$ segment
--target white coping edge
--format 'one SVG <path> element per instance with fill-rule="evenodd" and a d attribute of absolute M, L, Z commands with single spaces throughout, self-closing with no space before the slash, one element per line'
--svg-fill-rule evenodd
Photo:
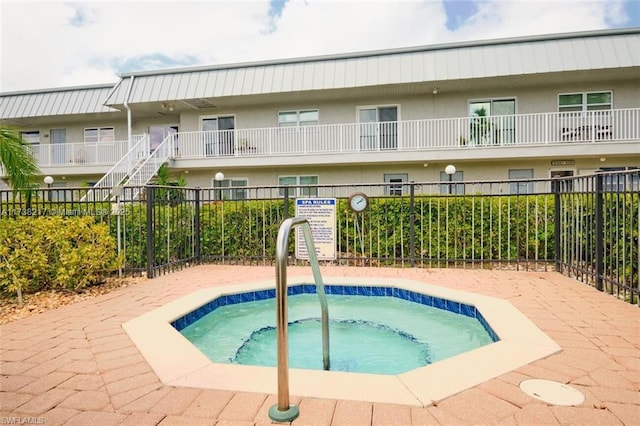
<path fill-rule="evenodd" d="M 399 375 L 384 375 L 296 369 L 289 369 L 290 393 L 298 396 L 401 404 L 415 406 L 426 406 L 532 362 L 559 352 L 561 348 L 509 302 L 505 300 L 404 279 L 360 278 L 342 278 L 326 277 L 326 284 L 366 286 L 385 286 L 401 288 L 475 306 L 499 336 L 500 341 Z M 264 281 L 203 289 L 180 298 L 123 324 L 124 329 L 162 382 L 167 385 L 249 392 L 277 394 L 277 368 L 250 366 L 214 363 L 171 326 L 171 322 L 220 296 L 264 289 L 275 288 L 275 281 Z M 314 282 L 313 277 L 295 277 L 288 281 L 289 286 Z"/>

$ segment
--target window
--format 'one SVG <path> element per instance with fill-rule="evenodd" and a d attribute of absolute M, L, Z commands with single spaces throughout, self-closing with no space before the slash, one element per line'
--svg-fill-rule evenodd
<path fill-rule="evenodd" d="M 104 127 L 100 128 L 84 128 L 84 142 L 86 143 L 109 142 L 113 142 L 115 139 L 115 132 L 113 127 Z"/>
<path fill-rule="evenodd" d="M 534 192 L 534 186 L 533 182 L 529 181 L 521 181 L 517 182 L 510 182 L 510 194 L 530 194 Z M 533 179 L 533 169 L 511 169 L 508 173 L 508 178 L 510 181 L 519 180 L 529 179 Z"/>
<path fill-rule="evenodd" d="M 39 145 L 40 143 L 40 132 L 38 131 L 27 131 L 25 132 L 21 132 L 20 134 L 23 140 L 28 143 L 32 145 Z"/>
<path fill-rule="evenodd" d="M 288 127 L 311 126 L 319 124 L 319 110 L 315 109 L 313 110 L 285 111 L 278 113 L 278 121 L 279 127 Z"/>
<path fill-rule="evenodd" d="M 470 145 L 503 144 L 515 143 L 515 122 L 516 104 L 515 99 L 490 99 L 486 100 L 478 100 L 469 102 L 470 132 Z"/>
<path fill-rule="evenodd" d="M 49 196 L 48 198 L 52 201 L 67 201 L 67 189 L 66 191 L 67 183 L 65 182 L 54 182 L 51 186 L 52 189 L 49 190 Z"/>
<path fill-rule="evenodd" d="M 232 178 L 230 179 L 224 179 L 221 181 L 213 180 L 213 188 L 221 188 L 214 191 L 214 200 L 247 200 L 247 192 L 246 187 L 248 183 L 248 179 L 242 178 Z"/>
<path fill-rule="evenodd" d="M 402 184 L 408 182 L 408 174 L 384 174 L 384 182 L 390 184 L 385 186 L 385 195 L 392 196 L 401 196 L 406 194 L 406 190 L 407 186 Z"/>
<path fill-rule="evenodd" d="M 318 176 L 282 176 L 278 178 L 278 184 L 281 186 L 318 185 Z M 297 190 L 289 191 L 289 196 L 298 197 L 310 197 L 318 195 L 318 187 L 298 187 Z M 280 188 L 279 193 L 281 197 L 284 197 L 284 188 Z"/>
<path fill-rule="evenodd" d="M 440 185 L 440 194 L 451 194 L 464 195 L 464 184 L 445 183 Z M 459 182 L 463 181 L 463 171 L 456 171 L 453 175 L 449 175 L 444 171 L 440 171 L 440 182 Z"/>
<path fill-rule="evenodd" d="M 612 110 L 612 91 L 607 91 L 605 92 L 592 92 L 580 93 L 560 94 L 558 98 L 558 112 L 564 112 L 590 111 L 607 110 Z"/>
<path fill-rule="evenodd" d="M 604 167 L 597 170 L 596 173 L 609 173 L 604 176 L 603 183 L 603 191 L 608 192 L 623 192 L 627 190 L 637 191 L 639 186 L 639 175 L 635 173 L 627 174 L 618 174 L 614 173 L 627 170 L 639 170 L 639 168 L 635 166 L 631 166 L 629 167 Z"/>

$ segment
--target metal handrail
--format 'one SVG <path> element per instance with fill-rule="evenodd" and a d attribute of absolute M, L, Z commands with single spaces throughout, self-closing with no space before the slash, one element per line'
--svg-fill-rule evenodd
<path fill-rule="evenodd" d="M 288 369 L 288 324 L 287 291 L 287 269 L 288 241 L 290 232 L 293 227 L 301 225 L 318 295 L 320 300 L 322 325 L 323 369 L 328 370 L 330 366 L 329 351 L 328 307 L 322 279 L 309 223 L 307 218 L 295 217 L 284 220 L 279 229 L 276 247 L 276 307 L 277 325 L 276 332 L 277 338 L 278 404 L 271 407 L 268 414 L 272 420 L 280 422 L 291 421 L 297 417 L 299 413 L 298 408 L 294 405 L 290 405 Z"/>

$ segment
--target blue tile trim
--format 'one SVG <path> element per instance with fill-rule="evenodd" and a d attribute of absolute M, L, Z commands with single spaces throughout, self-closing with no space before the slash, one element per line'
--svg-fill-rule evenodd
<path fill-rule="evenodd" d="M 393 297 L 449 311 L 458 314 L 477 319 L 494 342 L 499 340 L 498 336 L 475 306 L 394 287 L 378 286 L 357 286 L 325 284 L 325 294 L 380 297 Z M 180 331 L 209 313 L 222 306 L 253 301 L 275 298 L 275 288 L 221 296 L 170 323 L 176 330 Z M 288 296 L 299 294 L 316 294 L 315 284 L 299 284 L 288 287 L 287 292 Z"/>
<path fill-rule="evenodd" d="M 491 327 L 483 316 L 478 310 L 476 313 L 476 317 L 477 319 L 481 324 L 485 330 L 489 335 L 493 341 L 494 342 L 500 341 L 499 337 Z"/>

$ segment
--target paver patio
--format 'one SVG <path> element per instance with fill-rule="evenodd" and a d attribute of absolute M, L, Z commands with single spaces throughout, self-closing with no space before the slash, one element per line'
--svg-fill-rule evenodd
<path fill-rule="evenodd" d="M 478 270 L 323 267 L 322 277 L 375 277 L 408 279 L 507 299 L 563 348 L 561 352 L 503 375 L 424 408 L 387 404 L 292 397 L 292 403 L 299 404 L 300 416 L 293 425 L 476 424 L 561 424 L 640 425 L 640 309 L 557 273 Z M 270 279 L 274 277 L 274 267 L 203 265 L 142 282 L 92 299 L 0 326 L 0 424 L 25 423 L 85 425 L 246 425 L 271 423 L 266 412 L 277 400 L 275 395 L 206 389 L 180 388 L 163 385 L 122 328 L 124 322 L 201 288 Z M 530 378 L 548 379 L 568 384 L 585 394 L 585 403 L 574 407 L 548 405 L 520 391 L 519 382 Z M 288 276 L 311 275 L 310 268 L 289 267 Z"/>

